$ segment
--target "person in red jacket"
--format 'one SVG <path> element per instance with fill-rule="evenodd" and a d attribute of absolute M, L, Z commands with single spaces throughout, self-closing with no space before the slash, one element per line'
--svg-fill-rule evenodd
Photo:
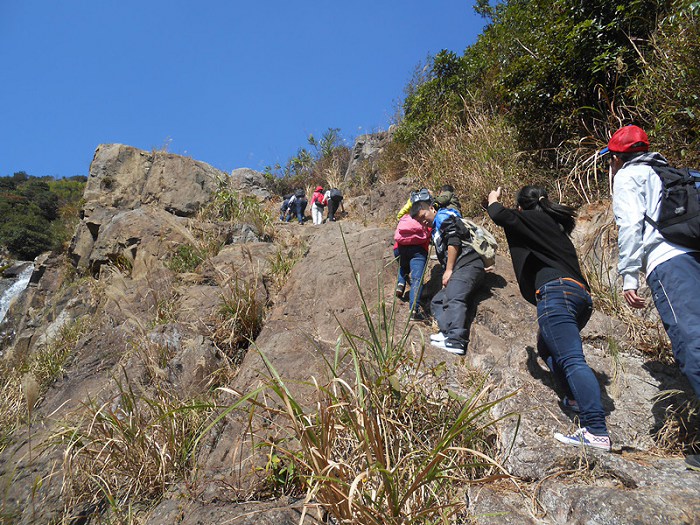
<path fill-rule="evenodd" d="M 327 203 L 322 186 L 317 186 L 315 191 L 312 197 L 311 204 L 312 220 L 314 225 L 318 225 L 322 224 L 323 220 L 323 214 L 325 207 Z"/>
<path fill-rule="evenodd" d="M 421 320 L 425 318 L 424 314 L 421 312 L 419 303 L 424 271 L 427 261 L 431 230 L 406 214 L 400 220 L 395 231 L 394 238 L 395 242 L 394 249 L 394 255 L 399 259 L 399 267 L 396 296 L 402 298 L 404 294 L 406 285 L 410 278 L 412 283 L 409 293 L 409 301 L 412 320 Z"/>

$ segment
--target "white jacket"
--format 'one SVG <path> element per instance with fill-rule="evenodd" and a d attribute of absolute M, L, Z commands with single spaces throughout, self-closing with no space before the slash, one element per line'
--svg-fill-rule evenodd
<path fill-rule="evenodd" d="M 637 290 L 639 286 L 639 272 L 643 271 L 648 276 L 656 266 L 676 256 L 693 250 L 669 242 L 653 227 L 644 220 L 645 213 L 654 221 L 658 220 L 661 197 L 662 185 L 661 179 L 650 165 L 667 165 L 666 159 L 658 153 L 646 153 L 627 162 L 614 176 L 613 189 L 613 210 L 619 230 L 618 238 L 619 254 L 618 270 L 623 279 L 623 290 Z"/>

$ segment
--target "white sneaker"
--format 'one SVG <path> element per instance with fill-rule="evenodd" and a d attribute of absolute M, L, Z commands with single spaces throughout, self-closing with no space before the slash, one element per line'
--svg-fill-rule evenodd
<path fill-rule="evenodd" d="M 446 336 L 441 332 L 436 333 L 438 334 L 432 334 L 430 335 L 430 339 L 431 341 L 440 342 L 445 340 Z"/>
<path fill-rule="evenodd" d="M 446 340 L 436 341 L 431 340 L 431 346 L 435 347 L 440 348 L 454 354 L 459 355 L 466 355 L 466 350 L 463 344 L 456 343 L 452 343 Z"/>
<path fill-rule="evenodd" d="M 554 433 L 554 438 L 562 443 L 578 447 L 590 447 L 604 450 L 609 452 L 611 449 L 611 441 L 609 436 L 599 436 L 591 434 L 584 426 L 569 436 L 559 433 Z"/>

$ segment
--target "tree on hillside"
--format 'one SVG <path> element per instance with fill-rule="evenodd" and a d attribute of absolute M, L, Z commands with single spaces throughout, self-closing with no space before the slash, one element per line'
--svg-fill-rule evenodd
<path fill-rule="evenodd" d="M 47 250 L 60 248 L 72 233 L 73 223 L 78 217 L 78 204 L 81 198 L 85 183 L 85 177 L 56 180 L 50 177 L 33 177 L 22 171 L 14 174 L 10 177 L 0 177 L 0 245 L 4 246 L 15 256 L 21 259 L 31 259 Z"/>
<path fill-rule="evenodd" d="M 602 0 L 507 0 L 491 5 L 485 1 L 476 2 L 476 11 L 487 17 L 488 25 L 475 43 L 460 56 L 444 50 L 435 57 L 429 79 L 404 101 L 405 118 L 396 137 L 409 144 L 417 141 L 427 129 L 439 123 L 444 113 L 459 113 L 465 100 L 475 96 L 495 111 L 506 113 L 519 131 L 524 147 L 540 149 L 555 146 L 572 135 L 584 132 L 591 119 L 609 110 L 610 100 L 623 105 L 628 87 L 644 66 L 643 57 L 659 20 L 671 10 L 673 0 L 633 0 L 625 2 Z"/>
<path fill-rule="evenodd" d="M 274 189 L 280 195 L 291 192 L 296 188 L 319 184 L 323 185 L 338 184 L 338 178 L 345 173 L 350 159 L 350 150 L 343 139 L 339 128 L 328 128 L 319 139 L 310 134 L 306 142 L 308 147 L 300 147 L 295 154 L 289 158 L 284 166 L 265 167 L 266 174 Z"/>

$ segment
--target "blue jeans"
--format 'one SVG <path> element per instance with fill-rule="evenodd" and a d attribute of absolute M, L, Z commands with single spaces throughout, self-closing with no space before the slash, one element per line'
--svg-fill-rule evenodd
<path fill-rule="evenodd" d="M 589 293 L 576 283 L 562 279 L 557 279 L 544 284 L 537 292 L 537 310 L 540 332 L 538 344 L 542 350 L 548 351 L 552 358 L 552 371 L 558 381 L 568 385 L 571 393 L 579 405 L 581 426 L 586 427 L 594 435 L 608 435 L 605 419 L 605 413 L 602 405 L 600 386 L 593 372 L 588 365 L 584 357 L 580 331 L 587 323 L 592 313 L 592 301 Z"/>
<path fill-rule="evenodd" d="M 398 284 L 406 284 L 408 276 L 410 276 L 412 284 L 409 291 L 409 301 L 411 312 L 417 312 L 417 303 L 420 299 L 420 295 L 422 288 L 423 275 L 427 260 L 428 253 L 424 247 L 418 245 L 408 246 L 398 246 L 399 267 Z"/>
<path fill-rule="evenodd" d="M 673 353 L 682 373 L 687 377 L 695 393 L 696 397 L 700 398 L 700 252 L 692 252 L 676 256 L 656 266 L 647 278 L 647 282 L 652 292 L 654 302 L 672 344 Z"/>

